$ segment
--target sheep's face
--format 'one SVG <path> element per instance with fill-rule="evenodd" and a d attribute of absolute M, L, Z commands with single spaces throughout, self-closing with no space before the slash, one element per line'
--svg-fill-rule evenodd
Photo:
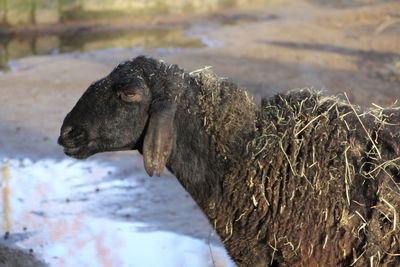
<path fill-rule="evenodd" d="M 141 147 L 143 133 L 145 129 L 148 118 L 149 107 L 152 99 L 150 90 L 146 84 L 142 76 L 141 71 L 133 69 L 125 63 L 120 65 L 106 77 L 92 84 L 85 92 L 71 111 L 64 120 L 61 131 L 58 143 L 64 147 L 64 152 L 69 156 L 81 159 L 86 158 L 98 152 L 137 149 Z"/>
<path fill-rule="evenodd" d="M 99 152 L 137 149 L 143 153 L 144 165 L 147 172 L 151 177 L 155 173 L 160 176 L 172 152 L 175 140 L 174 118 L 180 93 L 183 87 L 184 73 L 175 65 L 169 65 L 148 57 L 140 56 L 132 60 L 121 64 L 106 77 L 92 84 L 83 95 L 69 114 L 64 119 L 58 143 L 64 147 L 64 152 L 71 157 L 82 159 Z"/>

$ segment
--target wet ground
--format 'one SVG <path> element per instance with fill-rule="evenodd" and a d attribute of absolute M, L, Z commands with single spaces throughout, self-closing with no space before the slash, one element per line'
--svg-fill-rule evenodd
<path fill-rule="evenodd" d="M 174 29 L 163 29 L 123 30 L 100 32 L 82 32 L 66 34 L 51 34 L 47 35 L 37 34 L 31 34 L 15 36 L 5 36 L 0 39 L 0 67 L 6 70 L 13 67 L 14 60 L 34 55 L 52 55 L 73 52 L 78 52 L 82 53 L 91 51 L 108 49 L 113 48 L 130 48 L 140 50 L 174 49 L 195 48 L 205 47 L 206 46 L 201 39 L 197 38 L 186 33 L 184 29 L 176 28 Z"/>
<path fill-rule="evenodd" d="M 116 48 L 123 48 L 134 49 L 138 51 L 155 50 L 162 50 L 178 51 L 182 49 L 195 48 L 201 48 L 213 46 L 212 42 L 203 35 L 199 34 L 196 28 L 196 21 L 191 21 L 186 18 L 179 22 L 168 22 L 161 24 L 150 23 L 149 25 L 106 25 L 100 22 L 92 23 L 84 22 L 88 24 L 84 26 L 80 25 L 60 27 L 59 31 L 50 28 L 30 29 L 22 29 L 21 32 L 13 32 L 6 29 L 0 29 L 0 69 L 7 70 L 13 67 L 14 60 L 34 55 L 53 55 L 74 52 L 78 52 L 82 53 L 92 51 Z M 203 25 L 206 27 L 218 27 L 226 25 L 235 25 L 243 23 L 272 20 L 277 18 L 273 15 L 253 14 L 242 13 L 229 14 L 219 13 L 207 15 L 208 21 L 211 25 Z"/>
<path fill-rule="evenodd" d="M 123 166 L 125 160 L 115 157 L 105 162 L 94 160 L 87 161 L 42 159 L 35 162 L 29 159 L 4 159 L 2 163 L 2 225 L 5 232 L 0 243 L 18 245 L 24 254 L 11 260 L 10 266 L 14 266 L 24 258 L 32 258 L 35 263 L 31 266 L 36 266 L 40 261 L 50 266 L 200 266 L 211 266 L 213 262 L 218 266 L 227 266 L 227 255 L 221 246 L 215 244 L 216 239 L 211 231 L 209 239 L 205 240 L 197 233 L 203 229 L 196 229 L 196 224 L 188 231 L 183 228 L 179 230 L 176 223 L 179 217 L 180 210 L 193 209 L 189 219 L 208 225 L 206 220 L 186 193 L 177 186 L 173 177 L 169 175 L 159 180 L 154 191 L 154 185 L 143 171 L 138 157 L 132 157 L 129 166 Z M 170 200 L 170 209 L 157 209 L 171 191 L 178 192 L 178 196 Z M 160 188 L 168 188 L 163 194 Z M 0 264 L 3 259 L 0 252 Z M 27 266 L 23 260 L 21 266 Z"/>
<path fill-rule="evenodd" d="M 129 262 L 127 266 L 191 266 L 195 264 L 225 266 L 226 257 L 204 216 L 186 193 L 171 175 L 167 174 L 160 178 L 149 178 L 143 170 L 141 157 L 133 152 L 104 154 L 95 156 L 86 161 L 76 161 L 66 158 L 56 143 L 62 119 L 90 83 L 108 73 L 119 62 L 144 53 L 181 66 L 189 71 L 211 65 L 218 74 L 229 77 L 252 93 L 257 99 L 294 88 L 311 87 L 325 90 L 325 94 L 338 94 L 346 92 L 353 103 L 368 107 L 373 103 L 383 106 L 392 105 L 400 96 L 400 6 L 398 1 L 343 1 L 340 6 L 333 6 L 325 1 L 274 2 L 262 9 L 241 11 L 240 17 L 246 18 L 234 23 L 224 21 L 237 17 L 237 13 L 229 13 L 215 20 L 210 19 L 200 20 L 183 31 L 185 38 L 200 40 L 201 46 L 146 49 L 129 46 L 104 50 L 38 56 L 13 60 L 11 71 L 0 73 L 0 121 L 1 219 L 0 266 L 5 254 L 12 260 L 33 258 L 54 266 L 115 266 Z M 159 265 L 158 258 L 166 261 Z M 272 19 L 247 19 L 259 17 Z"/>

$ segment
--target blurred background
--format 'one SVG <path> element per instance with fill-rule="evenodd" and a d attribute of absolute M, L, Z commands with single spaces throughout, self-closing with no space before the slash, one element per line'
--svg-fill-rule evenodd
<path fill-rule="evenodd" d="M 244 7 L 251 5 L 262 4 L 266 0 L 215 0 L 197 1 L 125 0 L 116 1 L 104 0 L 3 0 L 0 13 L 2 29 L 0 65 L 5 69 L 9 60 L 28 56 L 34 54 L 50 54 L 77 51 L 86 51 L 116 47 L 129 47 L 136 46 L 149 49 L 173 47 L 177 48 L 202 47 L 202 42 L 188 36 L 183 36 L 181 32 L 191 21 L 182 22 L 183 18 L 189 19 L 188 15 L 209 14 L 227 9 Z"/>
<path fill-rule="evenodd" d="M 159 179 L 149 178 L 143 170 L 141 156 L 133 152 L 100 154 L 83 161 L 68 159 L 56 143 L 63 118 L 90 84 L 110 72 L 117 63 L 143 54 L 177 64 L 189 71 L 210 66 L 221 76 L 228 77 L 252 94 L 256 102 L 265 97 L 296 88 L 312 88 L 342 97 L 345 91 L 352 103 L 366 107 L 399 105 L 400 91 L 400 0 L 176 0 L 170 1 L 150 0 L 0 0 L 0 216 L 0 263 L 7 262 L 14 266 L 20 261 L 27 266 L 233 266 L 216 235 L 199 209 L 170 173 Z"/>

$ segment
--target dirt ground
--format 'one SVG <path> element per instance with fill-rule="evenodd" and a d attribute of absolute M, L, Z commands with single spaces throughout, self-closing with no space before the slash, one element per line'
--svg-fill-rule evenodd
<path fill-rule="evenodd" d="M 326 94 L 342 94 L 346 92 L 351 102 L 368 107 L 373 103 L 383 106 L 392 105 L 400 96 L 400 1 L 352 1 L 337 1 L 306 0 L 302 1 L 273 1 L 263 8 L 234 11 L 208 19 L 199 20 L 191 29 L 209 43 L 209 47 L 165 52 L 147 51 L 141 53 L 178 64 L 189 71 L 211 65 L 216 73 L 230 78 L 252 93 L 257 101 L 261 97 L 296 88 L 310 87 L 324 90 Z M 75 53 L 62 55 L 30 57 L 18 61 L 18 71 L 0 73 L 0 155 L 8 157 L 53 158 L 62 159 L 64 155 L 56 143 L 62 119 L 91 82 L 107 74 L 119 62 L 137 56 L 137 52 L 130 49 L 115 49 L 82 54 Z M 192 215 L 198 217 L 201 211 L 191 204 L 180 208 L 179 212 L 168 218 L 168 230 L 203 238 L 209 236 L 211 230 L 203 218 L 193 222 Z M 162 211 L 176 209 L 176 196 L 185 194 L 176 184 L 168 189 L 163 185 L 158 187 L 152 184 L 151 194 L 162 196 L 156 209 L 148 219 L 152 221 L 163 220 Z M 119 157 L 128 171 L 130 153 L 95 155 L 98 160 L 107 160 L 113 157 Z M 218 23 L 218 19 L 224 20 L 237 16 L 242 17 L 234 23 Z M 256 20 L 245 19 L 251 15 L 261 18 Z"/>

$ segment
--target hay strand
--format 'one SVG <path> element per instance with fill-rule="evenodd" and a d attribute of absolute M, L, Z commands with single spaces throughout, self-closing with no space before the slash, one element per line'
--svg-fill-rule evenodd
<path fill-rule="evenodd" d="M 355 109 L 353 104 L 350 101 L 346 93 L 344 93 L 344 94 L 349 105 L 353 111 L 356 117 L 360 123 L 363 129 L 370 140 L 372 145 L 374 148 L 380 160 L 382 158 L 381 155 L 381 153 L 377 146 L 377 145 L 370 135 L 360 117 L 360 116 Z"/>

